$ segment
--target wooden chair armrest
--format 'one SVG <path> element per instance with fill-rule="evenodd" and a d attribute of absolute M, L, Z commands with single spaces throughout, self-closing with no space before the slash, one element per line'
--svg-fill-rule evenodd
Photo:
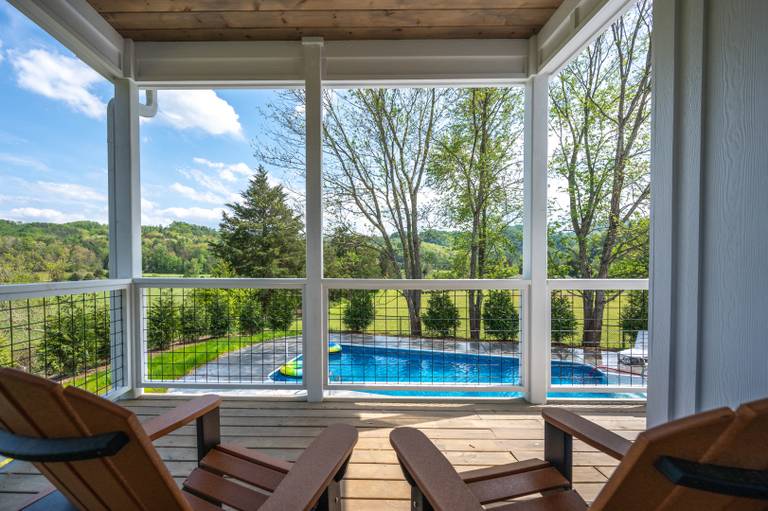
<path fill-rule="evenodd" d="M 269 498 L 259 509 L 260 511 L 309 510 L 318 502 L 328 486 L 341 479 L 359 435 L 354 427 L 344 424 L 334 424 L 325 429 L 300 456 Z"/>
<path fill-rule="evenodd" d="M 602 427 L 567 410 L 560 408 L 547 408 L 542 411 L 542 415 L 546 423 L 566 434 L 576 438 L 614 458 L 620 460 L 624 457 L 632 444 L 630 441 Z"/>
<path fill-rule="evenodd" d="M 151 440 L 155 440 L 187 424 L 191 421 L 202 417 L 219 408 L 221 401 L 220 396 L 210 395 L 204 395 L 186 402 L 165 413 L 142 424 L 145 431 Z"/>
<path fill-rule="evenodd" d="M 420 505 L 425 509 L 433 509 L 437 511 L 479 511 L 483 509 L 480 502 L 447 459 L 420 430 L 401 426 L 390 433 L 390 441 L 397 455 L 406 479 L 412 485 L 412 500 L 425 498 L 431 507 L 427 507 L 421 502 L 413 502 L 414 507 Z"/>

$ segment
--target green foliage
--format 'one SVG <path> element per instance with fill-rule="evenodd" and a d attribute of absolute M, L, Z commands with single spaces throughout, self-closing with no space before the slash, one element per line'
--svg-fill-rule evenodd
<path fill-rule="evenodd" d="M 229 212 L 224 212 L 220 227 L 220 241 L 212 244 L 212 248 L 215 254 L 228 263 L 236 275 L 244 277 L 298 277 L 304 274 L 305 247 L 303 237 L 303 223 L 299 215 L 295 213 L 287 203 L 287 196 L 281 185 L 271 186 L 269 182 L 269 176 L 264 168 L 260 167 L 250 181 L 248 188 L 241 193 L 242 201 L 227 205 Z"/>
<path fill-rule="evenodd" d="M 10 344 L 8 340 L 5 336 L 3 332 L 0 332 L 0 367 L 13 367 L 13 358 L 10 347 Z"/>
<path fill-rule="evenodd" d="M 251 292 L 242 298 L 239 310 L 239 320 L 240 332 L 248 335 L 252 335 L 263 330 L 265 326 L 265 321 L 260 298 L 256 292 Z"/>
<path fill-rule="evenodd" d="M 566 297 L 559 294 L 552 295 L 551 310 L 551 340 L 555 343 L 561 343 L 573 337 L 577 324 L 575 315 L 570 302 Z"/>
<path fill-rule="evenodd" d="M 159 296 L 150 302 L 147 317 L 147 340 L 148 348 L 154 350 L 164 350 L 168 349 L 176 338 L 179 331 L 179 313 L 178 309 L 174 304 L 173 296 L 171 292 L 161 293 Z"/>
<path fill-rule="evenodd" d="M 343 320 L 346 326 L 351 330 L 357 332 L 362 332 L 375 320 L 374 299 L 374 293 L 367 290 L 354 290 L 351 294 L 350 300 L 343 313 Z"/>
<path fill-rule="evenodd" d="M 423 322 L 427 330 L 432 334 L 443 337 L 454 335 L 459 325 L 459 313 L 458 309 L 453 303 L 447 292 L 433 292 L 430 297 L 427 310 L 423 316 Z"/>
<path fill-rule="evenodd" d="M 59 314 L 44 323 L 44 338 L 36 353 L 37 364 L 46 375 L 67 376 L 79 374 L 108 360 L 110 348 L 110 334 L 107 310 L 86 311 L 82 307 L 64 304 Z"/>
<path fill-rule="evenodd" d="M 284 331 L 289 329 L 294 321 L 299 301 L 295 292 L 288 290 L 274 290 L 268 298 L 268 310 L 267 321 L 270 328 L 276 331 L 280 330 Z"/>
<path fill-rule="evenodd" d="M 220 337 L 225 336 L 229 333 L 232 326 L 232 319 L 230 315 L 230 306 L 228 298 L 225 292 L 220 291 L 216 291 L 207 303 L 207 313 L 209 320 L 209 334 L 214 337 Z"/>
<path fill-rule="evenodd" d="M 204 336 L 208 333 L 209 321 L 208 311 L 202 300 L 197 299 L 196 295 L 193 294 L 185 300 L 180 309 L 179 331 L 183 340 L 193 340 Z"/>
<path fill-rule="evenodd" d="M 644 291 L 627 291 L 628 302 L 621 312 L 620 317 L 620 322 L 624 341 L 633 342 L 638 331 L 648 330 L 648 294 Z"/>
<path fill-rule="evenodd" d="M 489 293 L 484 305 L 482 316 L 486 334 L 500 340 L 516 340 L 519 328 L 519 315 L 514 303 L 511 292 L 504 290 L 492 290 Z"/>

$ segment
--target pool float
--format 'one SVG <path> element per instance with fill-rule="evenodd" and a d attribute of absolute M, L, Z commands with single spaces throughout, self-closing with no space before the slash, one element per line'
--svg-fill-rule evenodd
<path fill-rule="evenodd" d="M 279 372 L 285 376 L 293 377 L 298 378 L 302 377 L 303 373 L 303 365 L 301 360 L 293 360 L 283 365 L 279 368 Z"/>
<path fill-rule="evenodd" d="M 335 342 L 329 342 L 328 351 L 328 352 L 332 354 L 334 353 L 338 353 L 342 351 L 342 346 L 339 344 Z"/>

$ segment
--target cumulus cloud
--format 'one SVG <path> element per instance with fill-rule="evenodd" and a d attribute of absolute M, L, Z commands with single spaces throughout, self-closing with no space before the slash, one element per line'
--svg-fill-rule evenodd
<path fill-rule="evenodd" d="M 217 170 L 220 178 L 231 182 L 237 179 L 236 175 L 250 177 L 253 173 L 252 169 L 244 162 L 233 163 L 215 162 L 199 157 L 194 157 L 193 161 L 210 169 Z"/>
<path fill-rule="evenodd" d="M 238 138 L 244 138 L 242 127 L 239 121 L 239 116 L 233 107 L 228 102 L 221 98 L 213 90 L 160 90 L 158 94 L 158 103 L 159 109 L 157 117 L 159 121 L 181 130 L 192 129 L 198 129 L 213 135 L 226 135 Z"/>
<path fill-rule="evenodd" d="M 17 75 L 17 82 L 20 87 L 52 99 L 64 101 L 71 108 L 93 118 L 99 118 L 105 115 L 106 109 L 105 103 L 93 93 L 93 88 L 104 80 L 101 76 L 78 59 L 40 49 L 33 49 L 26 52 L 8 52 L 11 63 Z"/>
<path fill-rule="evenodd" d="M 79 201 L 105 202 L 108 201 L 108 196 L 90 187 L 71 183 L 63 183 L 39 181 L 35 184 L 38 189 L 51 194 L 59 199 L 63 199 Z"/>
<path fill-rule="evenodd" d="M 3 214 L 3 217 L 11 220 L 24 221 L 53 222 L 51 223 L 64 223 L 84 219 L 83 215 L 79 213 L 66 213 L 58 210 L 45 208 L 21 207 L 19 208 L 14 208 Z"/>
<path fill-rule="evenodd" d="M 155 203 L 146 199 L 142 199 L 142 225 L 167 225 L 176 220 L 186 221 L 191 223 L 200 222 L 207 224 L 213 224 L 220 220 L 224 207 L 213 208 L 191 207 L 175 207 L 161 208 Z"/>
<path fill-rule="evenodd" d="M 184 197 L 194 201 L 215 204 L 220 204 L 226 201 L 218 195 L 207 192 L 201 192 L 191 187 L 176 182 L 171 185 L 170 189 L 175 192 Z"/>

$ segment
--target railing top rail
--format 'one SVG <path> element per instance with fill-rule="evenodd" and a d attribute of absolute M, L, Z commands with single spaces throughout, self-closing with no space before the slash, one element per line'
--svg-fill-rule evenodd
<path fill-rule="evenodd" d="M 140 288 L 196 288 L 219 289 L 245 289 L 249 288 L 268 289 L 302 289 L 306 282 L 306 279 L 300 278 L 174 278 L 145 277 L 133 279 L 133 284 Z"/>
<path fill-rule="evenodd" d="M 645 290 L 649 289 L 649 279 L 548 279 L 547 283 L 549 290 Z"/>
<path fill-rule="evenodd" d="M 133 282 L 129 279 L 107 279 L 103 280 L 96 280 L 65 282 L 51 282 L 22 284 L 0 285 L 0 301 L 5 301 L 52 296 L 66 295 L 95 292 L 127 289 Z"/>
<path fill-rule="evenodd" d="M 452 290 L 485 289 L 495 290 L 500 289 L 525 289 L 530 285 L 530 281 L 525 279 L 339 279 L 332 278 L 323 280 L 323 286 L 329 289 L 367 289 L 371 290 L 388 289 L 396 290 L 407 289 L 434 290 Z"/>

